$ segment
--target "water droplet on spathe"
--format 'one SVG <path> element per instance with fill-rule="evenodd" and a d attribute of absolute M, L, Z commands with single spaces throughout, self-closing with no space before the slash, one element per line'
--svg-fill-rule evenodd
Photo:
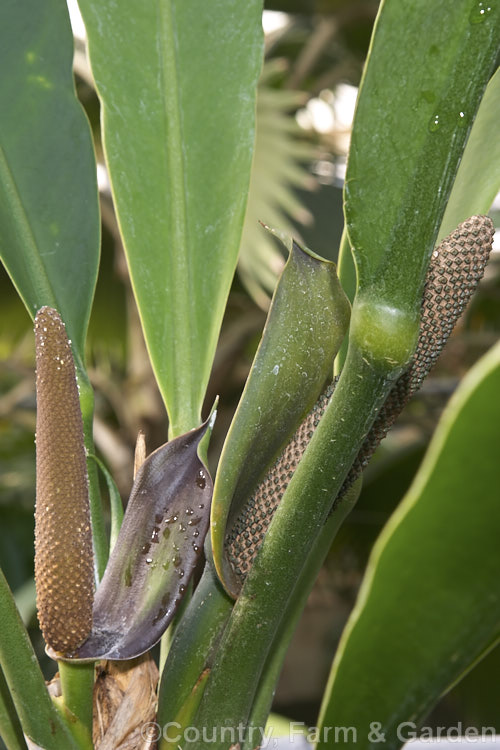
<path fill-rule="evenodd" d="M 159 527 L 154 526 L 151 537 L 151 541 L 154 543 L 158 543 L 159 541 L 159 534 L 160 530 Z"/>
<path fill-rule="evenodd" d="M 469 22 L 473 25 L 479 24 L 485 21 L 492 9 L 490 3 L 480 0 L 475 2 L 471 11 L 469 15 Z"/>
<path fill-rule="evenodd" d="M 440 120 L 439 114 L 434 114 L 431 118 L 431 119 L 429 123 L 429 130 L 430 132 L 434 132 L 438 131 L 441 125 Z"/>
<path fill-rule="evenodd" d="M 204 489 L 206 486 L 206 476 L 203 470 L 199 469 L 195 482 L 196 484 L 200 489 Z"/>

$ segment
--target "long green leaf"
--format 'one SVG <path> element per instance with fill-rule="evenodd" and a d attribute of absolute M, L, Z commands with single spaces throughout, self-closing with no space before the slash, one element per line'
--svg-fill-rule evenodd
<path fill-rule="evenodd" d="M 170 418 L 172 436 L 197 427 L 225 304 L 236 262 L 244 214 L 253 148 L 255 92 L 262 57 L 261 0 L 242 3 L 235 0 L 190 0 L 161 0 L 139 4 L 126 11 L 113 0 L 79 0 L 88 34 L 91 64 L 103 108 L 103 135 L 116 208 L 150 357 Z"/>
<path fill-rule="evenodd" d="M 445 412 L 421 468 L 401 506 L 392 517 L 375 546 L 356 608 L 345 631 L 332 670 L 320 721 L 321 727 L 356 727 L 359 749 L 376 747 L 369 739 L 371 722 L 377 721 L 386 739 L 384 747 L 399 748 L 403 742 L 398 736 L 398 725 L 406 721 L 418 724 L 440 697 L 500 635 L 500 617 L 498 536 L 500 469 L 496 456 L 500 435 L 500 344 L 497 344 L 467 375 Z M 350 747 L 349 742 L 339 741 L 338 747 Z M 327 741 L 319 743 L 318 748 L 330 747 Z"/>
<path fill-rule="evenodd" d="M 458 224 L 474 214 L 486 214 L 500 188 L 500 138 L 495 136 L 500 120 L 500 69 L 498 69 L 488 84 L 471 131 L 450 197 L 439 233 L 439 240 L 448 235 Z"/>
<path fill-rule="evenodd" d="M 382 3 L 360 92 L 353 130 L 346 181 L 345 208 L 347 227 L 358 269 L 359 292 L 365 297 L 376 296 L 377 302 L 417 314 L 426 269 L 467 137 L 498 54 L 500 43 L 500 4 L 458 0 L 444 6 L 431 0 L 386 0 Z"/>
<path fill-rule="evenodd" d="M 5 0 L 0 7 L 0 68 L 7 73 L 0 77 L 0 251 L 3 261 L 31 316 L 44 304 L 56 308 L 63 318 L 81 365 L 85 338 L 98 267 L 100 230 L 95 161 L 89 126 L 82 108 L 76 98 L 72 74 L 73 42 L 67 9 L 59 0 L 29 0 L 19 3 L 14 0 Z"/>

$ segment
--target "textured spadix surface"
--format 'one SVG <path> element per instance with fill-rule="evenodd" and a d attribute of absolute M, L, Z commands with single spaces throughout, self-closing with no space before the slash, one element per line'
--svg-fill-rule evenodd
<path fill-rule="evenodd" d="M 88 639 L 73 656 L 80 659 L 106 658 L 111 659 L 131 659 L 145 652 L 158 641 L 175 613 L 199 558 L 209 523 L 212 483 L 209 473 L 198 455 L 199 444 L 212 423 L 212 418 L 199 427 L 161 446 L 146 459 L 137 472 L 120 532 L 96 595 L 93 616 L 93 629 Z"/>
<path fill-rule="evenodd" d="M 73 358 L 65 327 L 57 311 L 48 307 L 42 307 L 35 318 L 37 415 L 36 439 L 37 489 L 35 521 L 35 570 L 38 616 L 45 641 L 55 651 L 72 651 L 85 640 L 91 630 L 94 578 L 86 460 L 83 439 L 83 430 Z"/>

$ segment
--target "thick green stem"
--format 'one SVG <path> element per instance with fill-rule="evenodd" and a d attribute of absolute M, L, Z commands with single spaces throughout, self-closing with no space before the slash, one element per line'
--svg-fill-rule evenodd
<path fill-rule="evenodd" d="M 79 746 L 64 724 L 52 703 L 28 635 L 20 617 L 10 590 L 1 570 L 0 572 L 0 631 L 2 635 L 0 642 L 0 665 L 24 732 L 33 742 L 46 750 L 79 750 Z"/>
<path fill-rule="evenodd" d="M 373 354 L 355 343 L 361 339 L 358 328 L 358 338 L 351 342 L 345 368 L 329 405 L 278 507 L 265 539 L 234 608 L 220 644 L 196 722 L 198 727 L 237 726 L 241 723 L 246 724 L 260 677 L 278 628 L 301 574 L 309 553 L 316 543 L 336 497 L 365 438 L 396 377 L 400 374 L 404 363 L 379 357 L 378 347 Z M 214 743 L 214 750 L 225 750 L 226 742 Z M 339 513 L 340 506 L 332 512 Z"/>
<path fill-rule="evenodd" d="M 59 661 L 58 665 L 61 683 L 62 694 L 65 707 L 73 714 L 74 714 L 88 732 L 90 737 L 92 736 L 93 706 L 93 690 L 95 673 L 94 668 L 94 663 L 74 663 Z"/>
<path fill-rule="evenodd" d="M 255 737 L 264 735 L 266 723 L 271 707 L 277 683 L 289 645 L 304 609 L 311 590 L 340 526 L 355 504 L 359 496 L 361 485 L 361 477 L 349 489 L 340 502 L 336 512 L 329 517 L 322 529 L 316 543 L 312 549 L 297 585 L 292 595 L 271 649 L 270 656 L 265 665 L 248 723 L 247 739 L 241 750 L 253 750 Z"/>
<path fill-rule="evenodd" d="M 160 644 L 159 671 L 160 675 L 162 674 L 175 634 L 177 627 L 182 620 L 186 610 L 192 598 L 193 592 L 193 580 L 191 580 L 188 585 L 185 593 L 180 603 L 172 621 L 162 637 Z"/>
<path fill-rule="evenodd" d="M 184 616 L 177 628 L 162 675 L 159 694 L 158 723 L 162 726 L 171 721 L 177 720 L 185 703 L 189 700 L 195 686 L 206 668 L 211 653 L 220 637 L 234 603 L 223 590 L 210 564 L 207 563 L 203 574 Z M 168 745 L 160 744 L 161 750 Z"/>

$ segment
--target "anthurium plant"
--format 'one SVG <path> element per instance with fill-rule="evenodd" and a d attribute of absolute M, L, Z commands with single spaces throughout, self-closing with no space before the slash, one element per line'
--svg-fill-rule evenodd
<path fill-rule="evenodd" d="M 35 325 L 37 376 L 37 479 L 35 563 L 38 615 L 49 655 L 58 662 L 59 677 L 47 687 L 5 577 L 0 576 L 0 734 L 7 748 L 79 749 L 141 747 L 251 750 L 260 747 L 284 655 L 309 592 L 336 533 L 358 498 L 363 469 L 408 399 L 422 384 L 483 273 L 492 244 L 493 225 L 486 215 L 500 184 L 500 148 L 490 131 L 500 115 L 500 77 L 494 70 L 500 49 L 500 3 L 382 0 L 358 97 L 344 192 L 345 226 L 337 267 L 295 240 L 283 237 L 289 257 L 275 290 L 261 342 L 213 478 L 207 466 L 207 448 L 218 407 L 201 415 L 222 319 L 238 256 L 252 162 L 256 87 L 264 54 L 260 0 L 173 0 L 122 7 L 111 0 L 80 0 L 91 67 L 102 109 L 102 137 L 116 214 L 148 353 L 169 417 L 165 444 L 147 457 L 139 442 L 135 478 L 126 511 L 114 500 L 110 538 L 104 522 L 92 436 L 93 394 L 86 368 L 85 341 L 99 265 L 100 224 L 95 158 L 89 125 L 75 94 L 72 72 L 73 43 L 66 3 L 4 0 L 0 12 L 0 248 L 3 262 Z M 317 748 L 331 747 L 328 727 L 355 727 L 358 747 L 400 747 L 400 722 L 421 722 L 433 706 L 500 638 L 497 447 L 500 421 L 500 349 L 498 344 L 473 367 L 448 405 L 415 480 L 376 543 L 359 597 L 335 656 L 318 723 Z M 128 700 L 113 703 L 109 686 L 114 679 Z M 161 640 L 158 664 L 148 653 Z M 192 573 L 199 564 L 205 567 L 194 587 Z M 351 748 L 353 739 L 343 736 L 335 744 Z"/>

